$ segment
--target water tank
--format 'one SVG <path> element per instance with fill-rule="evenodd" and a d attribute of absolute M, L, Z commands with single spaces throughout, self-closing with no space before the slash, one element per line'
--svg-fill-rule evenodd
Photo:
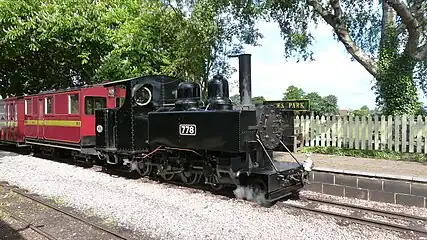
<path fill-rule="evenodd" d="M 202 104 L 201 97 L 201 87 L 199 83 L 191 82 L 183 82 L 178 85 L 177 90 L 177 100 L 175 103 L 175 110 L 186 110 L 184 111 L 198 110 L 203 103 Z"/>
<path fill-rule="evenodd" d="M 208 109 L 213 110 L 232 110 L 232 106 L 231 101 L 229 98 L 229 90 L 228 81 L 225 79 L 220 75 L 215 75 L 208 83 Z"/>

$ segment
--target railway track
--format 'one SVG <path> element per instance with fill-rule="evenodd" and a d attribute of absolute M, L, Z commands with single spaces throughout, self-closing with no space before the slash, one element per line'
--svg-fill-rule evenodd
<path fill-rule="evenodd" d="M 427 236 L 427 218 L 419 216 L 382 210 L 373 208 L 349 204 L 315 198 L 305 197 L 301 197 L 302 204 L 283 203 L 285 206 L 293 208 L 334 217 L 349 221 L 396 231 L 415 234 L 423 236 Z"/>
<path fill-rule="evenodd" d="M 39 226 L 35 225 L 28 221 L 20 217 L 16 214 L 10 211 L 6 208 L 0 206 L 0 212 L 3 212 L 10 216 L 12 218 L 26 225 L 25 226 L 23 229 L 30 228 L 31 229 L 38 234 L 47 239 L 52 240 L 58 240 L 48 232 L 42 229 L 43 225 Z"/>
<path fill-rule="evenodd" d="M 18 195 L 51 210 L 55 211 L 66 218 L 75 220 L 90 228 L 95 229 L 108 239 L 115 239 L 128 240 L 132 239 L 118 233 L 103 227 L 91 221 L 89 221 L 70 212 L 62 210 L 55 206 L 45 201 L 30 195 L 15 186 L 11 186 L 6 182 L 0 182 L 0 187 L 9 190 Z M 57 236 L 48 230 L 56 227 L 64 227 L 62 226 L 51 226 L 44 224 L 35 224 L 21 216 L 17 213 L 3 206 L 0 206 L 0 212 L 4 212 L 5 214 L 21 223 L 25 224 L 25 228 L 29 228 L 38 234 L 49 240 L 55 240 L 64 239 L 60 236 Z"/>

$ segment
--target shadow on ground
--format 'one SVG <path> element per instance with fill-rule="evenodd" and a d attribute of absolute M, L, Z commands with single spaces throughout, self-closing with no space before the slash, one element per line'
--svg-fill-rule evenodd
<path fill-rule="evenodd" d="M 0 149 L 0 159 L 5 157 L 14 156 L 18 156 L 18 154 L 12 152 L 8 152 L 2 151 Z"/>
<path fill-rule="evenodd" d="M 21 149 L 8 146 L 0 145 L 0 159 L 6 157 L 12 157 L 22 155 L 22 153 L 18 152 L 23 149 Z"/>
<path fill-rule="evenodd" d="M 14 152 L 8 151 L 4 149 L 0 148 L 0 159 L 4 157 L 13 156 L 18 156 L 19 154 Z"/>
<path fill-rule="evenodd" d="M 14 229 L 5 222 L 1 220 L 0 221 L 0 239 L 17 240 L 22 240 L 26 239 L 16 230 Z"/>

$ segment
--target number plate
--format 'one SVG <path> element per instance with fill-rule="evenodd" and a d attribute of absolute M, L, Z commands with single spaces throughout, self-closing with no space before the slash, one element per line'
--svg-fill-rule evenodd
<path fill-rule="evenodd" d="M 180 124 L 179 127 L 179 131 L 180 135 L 193 136 L 197 135 L 196 134 L 196 125 L 194 124 Z"/>

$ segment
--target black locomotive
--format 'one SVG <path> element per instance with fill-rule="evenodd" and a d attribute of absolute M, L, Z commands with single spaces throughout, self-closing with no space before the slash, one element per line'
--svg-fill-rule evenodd
<path fill-rule="evenodd" d="M 200 83 L 187 82 L 168 76 L 147 76 L 107 83 L 105 87 L 124 85 L 126 89 L 126 97 L 121 108 L 96 110 L 96 148 L 100 158 L 113 168 L 121 167 L 137 171 L 141 176 L 158 175 L 167 180 L 172 180 L 177 175 L 186 184 L 197 184 L 201 179 L 216 190 L 230 185 L 262 192 L 263 204 L 270 204 L 303 188 L 307 178 L 307 169 L 295 159 L 297 162 L 281 162 L 273 160 L 273 151 L 285 149 L 289 150 L 283 142 L 284 124 L 283 115 L 275 105 L 266 104 L 258 111 L 252 107 L 251 97 L 250 54 L 243 54 L 239 56 L 239 80 L 242 108 L 235 109 L 230 101 L 228 81 L 219 75 L 208 82 L 207 100 L 202 100 Z"/>

